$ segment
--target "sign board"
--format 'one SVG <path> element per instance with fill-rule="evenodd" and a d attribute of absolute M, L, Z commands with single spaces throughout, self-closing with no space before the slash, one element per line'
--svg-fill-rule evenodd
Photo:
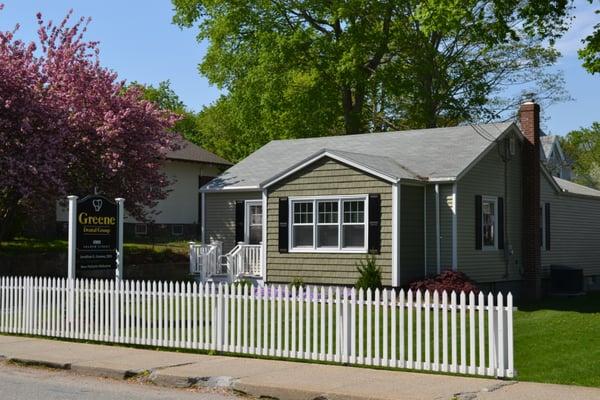
<path fill-rule="evenodd" d="M 89 195 L 77 202 L 76 225 L 76 263 L 78 268 L 83 269 L 116 269 L 117 254 L 118 232 L 119 226 L 117 205 L 105 197 L 97 195 Z"/>

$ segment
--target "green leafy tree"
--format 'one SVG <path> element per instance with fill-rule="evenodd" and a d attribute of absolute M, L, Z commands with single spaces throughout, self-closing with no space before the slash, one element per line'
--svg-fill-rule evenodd
<path fill-rule="evenodd" d="M 587 36 L 583 41 L 585 45 L 578 53 L 579 57 L 583 62 L 584 69 L 593 74 L 600 73 L 600 23 L 595 25 L 593 33 Z M 600 15 L 600 9 L 595 11 L 596 14 Z M 593 0 L 589 0 L 590 4 L 592 4 Z"/>
<path fill-rule="evenodd" d="M 588 128 L 581 128 L 568 133 L 561 143 L 564 150 L 573 161 L 573 171 L 575 174 L 575 181 L 585 185 L 600 189 L 600 122 L 595 122 Z"/>
<path fill-rule="evenodd" d="M 230 149 L 237 160 L 270 139 L 356 133 L 403 128 L 436 127 L 468 121 L 495 118 L 514 103 L 514 98 L 501 97 L 508 85 L 535 91 L 540 98 L 553 101 L 563 97 L 560 77 L 544 72 L 544 67 L 554 64 L 558 53 L 544 44 L 564 32 L 568 10 L 568 0 L 541 2 L 509 0 L 468 1 L 436 0 L 374 1 L 320 1 L 274 0 L 252 1 L 173 0 L 176 24 L 187 27 L 197 24 L 199 29 L 198 40 L 209 40 L 208 50 L 198 69 L 210 82 L 227 91 L 227 95 L 202 112 L 200 128 L 204 135 L 212 137 L 227 132 L 244 142 L 244 148 Z"/>

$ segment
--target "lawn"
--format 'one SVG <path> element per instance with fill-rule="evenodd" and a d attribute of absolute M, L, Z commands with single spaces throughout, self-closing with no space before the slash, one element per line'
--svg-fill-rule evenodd
<path fill-rule="evenodd" d="M 147 243 L 145 242 L 128 242 L 124 243 L 124 255 L 129 259 L 141 263 L 145 261 L 157 263 L 162 262 L 186 262 L 189 250 L 189 245 L 187 241 L 177 241 L 173 242 Z M 17 238 L 10 241 L 4 241 L 0 242 L 0 253 L 13 255 L 39 253 L 67 252 L 68 243 L 67 240 L 44 240 L 25 238 Z"/>
<path fill-rule="evenodd" d="M 564 384 L 571 384 L 600 387 L 600 293 L 593 293 L 581 297 L 548 299 L 533 306 L 522 306 L 515 314 L 515 363 L 519 380 Z"/>

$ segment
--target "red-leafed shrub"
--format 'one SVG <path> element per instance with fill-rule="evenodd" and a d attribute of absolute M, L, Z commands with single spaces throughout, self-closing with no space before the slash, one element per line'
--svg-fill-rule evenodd
<path fill-rule="evenodd" d="M 432 292 L 437 290 L 440 293 L 444 291 L 450 293 L 454 291 L 458 293 L 462 291 L 466 293 L 474 292 L 476 295 L 480 291 L 475 282 L 468 278 L 468 276 L 462 272 L 449 270 L 446 270 L 436 276 L 422 280 L 413 282 L 409 285 L 410 289 L 414 291 L 419 290 L 423 292 L 426 290 Z"/>

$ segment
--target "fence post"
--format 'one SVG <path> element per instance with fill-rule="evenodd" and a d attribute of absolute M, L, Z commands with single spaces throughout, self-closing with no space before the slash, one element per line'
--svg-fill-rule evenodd
<path fill-rule="evenodd" d="M 71 195 L 67 197 L 68 199 L 68 211 L 69 215 L 68 224 L 68 294 L 67 303 L 68 320 L 69 324 L 73 324 L 74 304 L 73 281 L 75 279 L 76 257 L 76 225 L 77 203 L 78 196 Z"/>
<path fill-rule="evenodd" d="M 506 324 L 507 350 L 506 348 L 507 356 L 507 376 L 510 378 L 516 377 L 516 373 L 514 369 L 514 354 L 513 323 L 513 300 L 512 293 L 509 292 L 507 296 L 506 313 Z"/>

